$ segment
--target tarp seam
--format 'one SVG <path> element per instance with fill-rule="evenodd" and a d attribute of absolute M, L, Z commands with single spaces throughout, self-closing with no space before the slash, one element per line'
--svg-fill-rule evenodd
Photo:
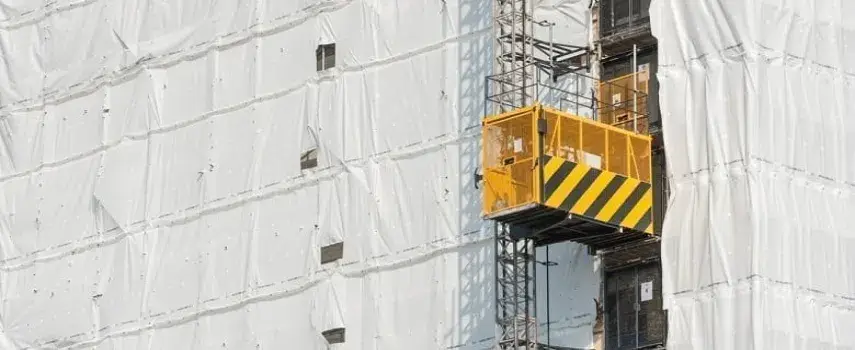
<path fill-rule="evenodd" d="M 168 327 L 190 322 L 205 316 L 235 311 L 248 304 L 279 299 L 302 292 L 326 280 L 335 275 L 352 278 L 356 278 L 383 271 L 387 271 L 425 262 L 451 251 L 473 245 L 486 244 L 492 241 L 492 236 L 481 237 L 465 242 L 452 242 L 453 239 L 481 232 L 482 231 L 473 231 L 441 240 L 446 245 L 432 249 L 421 254 L 401 261 L 392 261 L 382 265 L 368 266 L 358 269 L 349 265 L 340 265 L 330 269 L 321 269 L 308 276 L 299 276 L 257 289 L 248 289 L 220 298 L 210 299 L 202 303 L 214 303 L 226 300 L 238 299 L 229 304 L 210 307 L 194 304 L 206 309 L 199 311 L 193 310 L 193 305 L 185 306 L 137 320 L 126 321 L 117 325 L 136 323 L 145 325 L 136 326 L 121 330 L 117 330 L 93 339 L 77 341 L 69 348 L 92 347 L 110 338 L 135 334 L 145 330 Z M 38 345 L 44 345 L 71 340 L 88 334 L 80 333 L 71 336 L 48 341 Z M 106 330 L 113 328 L 113 325 L 100 328 Z M 363 262 L 376 261 L 377 260 L 369 258 Z M 182 311 L 194 311 L 181 315 Z M 269 286 L 272 291 L 263 291 Z M 403 248 L 398 254 L 407 250 Z M 428 243 L 421 246 L 428 247 Z"/>
<path fill-rule="evenodd" d="M 104 85 L 133 78 L 144 69 L 161 68 L 198 58 L 211 51 L 226 49 L 250 40 L 274 34 L 293 27 L 311 19 L 321 13 L 334 11 L 347 5 L 354 0 L 339 1 L 332 1 L 326 3 L 337 4 L 334 9 L 325 8 L 315 9 L 316 13 L 280 24 L 268 29 L 261 29 L 256 32 L 250 31 L 249 36 L 231 39 L 227 43 L 221 42 L 228 34 L 215 39 L 158 56 L 147 56 L 136 61 L 130 66 L 120 67 L 109 73 L 103 74 L 60 88 L 49 91 L 43 91 L 39 95 L 8 103 L 0 107 L 0 112 L 12 113 L 36 110 L 40 110 L 43 106 L 60 102 L 80 96 L 85 96 Z M 417 49 L 397 55 L 353 66 L 344 65 L 336 70 L 345 71 L 358 71 L 362 68 L 381 66 L 409 58 L 416 55 L 434 51 L 442 48 L 446 45 L 481 34 L 490 33 L 490 28 L 483 28 L 478 30 L 457 35 Z M 248 29 L 263 25 L 259 24 Z"/>
<path fill-rule="evenodd" d="M 17 16 L 8 18 L 0 22 L 0 30 L 6 30 L 17 29 L 24 26 L 37 23 L 54 15 L 62 13 L 71 10 L 83 7 L 101 1 L 99 0 L 81 0 L 83 1 L 72 2 L 68 2 L 64 4 L 58 5 L 58 1 L 54 1 L 50 2 L 46 5 L 36 9 L 32 9 L 21 13 Z"/>
<path fill-rule="evenodd" d="M 836 180 L 828 176 L 808 171 L 808 170 L 787 165 L 756 156 L 751 156 L 750 159 L 754 161 L 772 166 L 778 169 L 780 173 L 791 176 L 794 179 L 802 179 L 813 185 L 819 185 L 824 186 L 835 185 L 855 191 L 855 183 L 846 181 Z M 680 176 L 669 176 L 668 178 L 681 184 L 694 182 L 698 178 L 704 175 L 708 175 L 720 173 L 727 174 L 727 170 L 745 170 L 746 175 L 753 172 L 761 172 L 766 173 L 775 171 L 764 168 L 759 168 L 753 163 L 746 164 L 742 158 L 728 162 L 715 164 L 711 167 L 702 168 Z"/>
<path fill-rule="evenodd" d="M 763 45 L 758 42 L 753 42 L 759 50 L 753 51 L 747 51 L 745 47 L 744 43 L 735 44 L 716 51 L 702 53 L 698 55 L 683 59 L 683 65 L 672 63 L 661 63 L 658 67 L 660 74 L 675 70 L 682 72 L 688 71 L 686 65 L 693 62 L 700 62 L 707 63 L 711 62 L 733 64 L 746 64 L 755 63 L 754 59 L 763 59 L 767 63 L 775 59 L 784 59 L 790 62 L 796 61 L 800 62 L 802 66 L 808 66 L 820 68 L 811 74 L 818 75 L 824 71 L 844 76 L 851 79 L 855 79 L 855 73 L 851 73 L 843 69 L 816 61 L 805 57 L 782 51 Z M 732 59 L 742 56 L 742 59 L 734 62 L 729 62 L 714 54 L 723 54 L 729 52 L 732 54 L 726 57 Z M 783 64 L 775 64 L 779 66 L 791 67 L 791 66 Z"/>
<path fill-rule="evenodd" d="M 393 153 L 383 152 L 372 157 L 349 161 L 344 165 L 331 166 L 308 175 L 300 175 L 284 181 L 276 182 L 261 186 L 257 189 L 246 190 L 238 194 L 213 200 L 209 202 L 195 205 L 170 213 L 166 213 L 150 222 L 150 218 L 130 224 L 128 231 L 123 231 L 119 228 L 85 237 L 75 242 L 67 242 L 54 246 L 33 251 L 27 254 L 0 261 L 0 270 L 5 271 L 19 270 L 33 265 L 37 263 L 55 260 L 119 242 L 126 237 L 153 229 L 189 223 L 207 216 L 222 212 L 255 202 L 294 192 L 299 189 L 332 179 L 339 175 L 347 172 L 347 167 L 374 162 L 385 158 L 392 159 L 425 152 L 431 149 L 437 149 L 478 137 L 479 133 L 458 135 L 454 134 L 452 138 L 436 139 L 429 140 L 404 149 L 398 150 Z M 206 206 L 228 199 L 232 200 L 210 208 Z M 119 232 L 114 235 L 106 235 L 110 232 Z"/>
<path fill-rule="evenodd" d="M 740 286 L 751 285 L 752 282 L 760 282 L 775 286 L 782 286 L 791 287 L 791 289 L 815 300 L 822 300 L 821 304 L 833 306 L 839 309 L 850 310 L 855 311 L 855 296 L 849 296 L 831 293 L 804 287 L 798 283 L 772 279 L 761 274 L 753 274 L 743 278 L 739 278 L 734 281 L 724 281 L 703 285 L 693 289 L 687 289 L 671 293 L 672 296 L 682 299 L 691 299 L 696 298 L 700 295 L 705 295 L 716 294 L 716 287 L 727 287 L 731 290 L 736 289 Z"/>
<path fill-rule="evenodd" d="M 183 61 L 190 57 L 227 47 L 256 38 L 270 35 L 281 32 L 299 25 L 309 20 L 314 19 L 319 15 L 326 12 L 332 12 L 344 8 L 355 0 L 327 0 L 305 7 L 299 11 L 281 16 L 267 22 L 256 23 L 241 31 L 228 33 L 215 37 L 211 40 L 196 43 L 191 46 L 171 51 L 159 56 L 147 56 L 134 62 L 131 66 L 121 67 L 114 71 L 106 74 L 102 74 L 89 79 L 89 84 L 84 85 L 86 79 L 65 87 L 49 91 L 42 90 L 40 95 L 16 101 L 0 106 L 0 112 L 4 112 L 9 108 L 28 103 L 37 103 L 35 107 L 49 103 L 48 96 L 58 101 L 63 99 L 51 95 L 79 87 L 83 92 L 100 86 L 115 80 L 122 80 L 124 75 L 136 74 L 143 63 L 152 62 L 150 66 L 174 64 Z M 248 36 L 241 38 L 228 38 L 233 34 L 241 33 L 248 32 Z M 168 62 L 155 63 L 158 59 Z M 75 93 L 71 92 L 66 94 L 74 97 Z M 272 23 L 272 27 L 262 28 Z M 34 107 L 23 107 L 26 110 Z M 109 78 L 112 76 L 120 76 L 117 78 Z"/>
<path fill-rule="evenodd" d="M 208 120 L 213 117 L 240 110 L 258 103 L 264 102 L 294 93 L 310 84 L 325 81 L 333 81 L 346 73 L 362 72 L 368 69 L 383 66 L 407 59 L 419 54 L 427 53 L 441 48 L 445 45 L 464 38 L 465 36 L 451 38 L 446 41 L 430 46 L 431 50 L 409 52 L 391 58 L 381 59 L 370 64 L 348 67 L 340 70 L 337 74 L 314 77 L 288 88 L 263 95 L 229 106 L 207 112 L 193 118 L 164 127 L 147 131 L 143 133 L 126 135 L 118 140 L 82 153 L 54 162 L 44 162 L 32 169 L 0 177 L 0 184 L 10 179 L 27 176 L 42 169 L 58 167 L 76 160 L 84 159 L 115 147 L 123 143 L 125 139 L 136 140 L 143 140 L 152 135 L 175 131 Z M 3 115 L 0 120 L 9 116 Z M 478 34 L 474 33 L 466 36 Z"/>

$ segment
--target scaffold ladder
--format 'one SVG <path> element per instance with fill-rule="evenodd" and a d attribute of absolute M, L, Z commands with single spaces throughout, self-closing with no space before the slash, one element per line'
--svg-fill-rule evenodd
<path fill-rule="evenodd" d="M 537 323 L 535 318 L 536 306 L 535 302 L 534 255 L 535 249 L 533 241 L 526 239 L 513 239 L 510 225 L 496 222 L 496 299 L 497 323 L 500 329 L 498 345 L 500 349 L 536 349 L 537 343 Z"/>
<path fill-rule="evenodd" d="M 536 349 L 536 333 L 534 280 L 531 274 L 534 269 L 534 244 L 529 240 L 517 240 L 512 237 L 510 225 L 496 222 L 496 309 L 499 332 L 498 344 L 500 349 Z M 532 39 L 533 23 L 531 19 L 532 1 L 522 0 L 496 0 L 494 8 L 494 31 L 496 47 L 496 72 L 492 89 L 498 93 L 493 113 L 502 113 L 534 103 L 536 81 Z"/>

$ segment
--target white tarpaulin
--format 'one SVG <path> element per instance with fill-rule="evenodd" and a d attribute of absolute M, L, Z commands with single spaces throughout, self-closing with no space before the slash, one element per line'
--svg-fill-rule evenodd
<path fill-rule="evenodd" d="M 472 180 L 479 162 L 480 119 L 484 110 L 484 78 L 492 71 L 491 1 L 475 0 L 287 0 L 227 1 L 81 0 L 37 1 L 7 0 L 0 1 L 0 256 L 0 348 L 201 349 L 327 349 L 323 331 L 344 326 L 347 340 L 337 349 L 490 349 L 495 335 L 491 225 L 480 219 L 480 194 Z M 589 347 L 600 278 L 595 262 L 578 244 L 552 246 L 551 324 L 553 345 Z M 549 19 L 571 18 L 554 32 L 555 40 L 584 45 L 587 40 L 587 1 L 539 2 L 536 11 Z M 317 73 L 315 52 L 318 45 L 335 43 L 335 67 Z M 343 259 L 320 265 L 320 246 L 344 242 Z M 300 169 L 302 153 L 318 149 L 317 168 Z"/>
<path fill-rule="evenodd" d="M 855 233 L 849 232 L 855 219 L 855 164 L 849 152 L 855 144 L 855 89 L 852 78 L 855 73 L 855 2 L 815 0 L 722 0 L 712 1 L 654 0 L 651 8 L 652 28 L 659 41 L 660 101 L 672 192 L 663 230 L 663 289 L 669 320 L 668 349 L 855 349 Z"/>

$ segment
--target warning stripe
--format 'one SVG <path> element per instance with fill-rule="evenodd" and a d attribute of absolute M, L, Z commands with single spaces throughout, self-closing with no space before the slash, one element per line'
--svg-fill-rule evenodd
<path fill-rule="evenodd" d="M 598 220 L 609 222 L 610 220 L 620 208 L 639 184 L 638 180 L 630 178 L 626 178 L 622 185 L 612 194 L 607 196 L 608 199 L 603 209 L 594 216 Z"/>
<path fill-rule="evenodd" d="M 567 187 L 572 187 L 572 191 L 564 199 L 559 207 L 560 209 L 569 210 L 577 203 L 582 196 L 590 187 L 593 183 L 602 173 L 597 169 L 592 168 L 584 169 L 586 167 L 579 167 L 580 173 L 584 173 L 579 181 L 568 178 L 567 181 Z"/>
<path fill-rule="evenodd" d="M 544 167 L 544 172 L 545 178 L 548 178 L 555 174 L 558 169 L 564 162 L 558 158 L 550 157 L 543 157 L 545 166 Z"/>
<path fill-rule="evenodd" d="M 601 212 L 611 197 L 609 196 L 598 196 L 592 205 L 585 211 L 583 215 L 590 217 L 596 218 L 597 214 Z M 607 193 L 615 193 L 623 184 L 626 180 L 626 178 L 621 176 L 614 176 L 607 186 L 602 192 Z"/>
<path fill-rule="evenodd" d="M 554 193 L 557 188 L 567 177 L 576 165 L 575 163 L 563 162 L 557 170 L 551 174 L 546 176 L 547 181 L 546 181 L 544 189 L 545 193 L 548 194 Z"/>
<path fill-rule="evenodd" d="M 545 191 L 545 205 L 565 210 L 578 215 L 642 232 L 652 233 L 652 190 L 650 184 L 614 173 L 567 161 L 560 158 L 547 156 L 548 160 L 544 161 Z"/>
<path fill-rule="evenodd" d="M 616 174 L 609 172 L 604 172 L 599 176 L 598 176 L 588 189 L 584 193 L 570 210 L 570 211 L 580 213 L 585 213 L 588 209 L 604 190 L 614 177 Z"/>

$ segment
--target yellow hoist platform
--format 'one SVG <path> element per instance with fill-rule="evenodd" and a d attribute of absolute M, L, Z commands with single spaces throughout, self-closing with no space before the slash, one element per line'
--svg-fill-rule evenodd
<path fill-rule="evenodd" d="M 484 185 L 483 212 L 487 218 L 528 228 L 534 238 L 541 244 L 569 240 L 601 247 L 639 238 L 653 233 L 653 198 L 651 184 L 651 137 L 630 130 L 638 130 L 637 119 L 634 128 L 626 131 L 626 120 L 614 120 L 624 125 L 610 125 L 537 104 L 487 118 L 483 121 L 483 167 Z"/>

